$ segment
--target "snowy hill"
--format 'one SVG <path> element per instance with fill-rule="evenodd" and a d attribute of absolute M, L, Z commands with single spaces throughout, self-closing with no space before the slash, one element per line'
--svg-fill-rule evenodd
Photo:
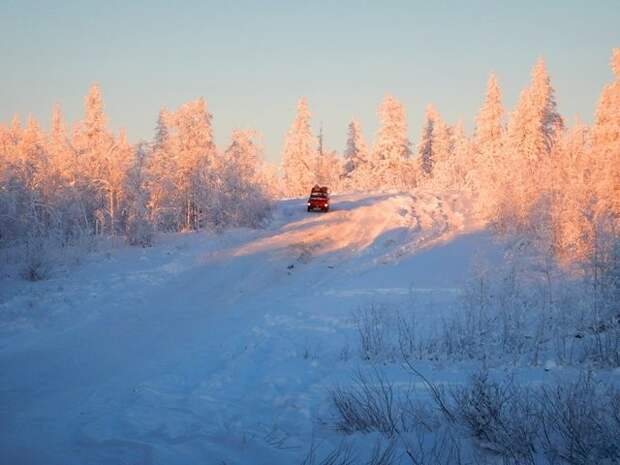
<path fill-rule="evenodd" d="M 327 214 L 306 214 L 303 200 L 286 200 L 277 204 L 272 223 L 263 230 L 236 230 L 217 235 L 202 233 L 161 236 L 154 248 L 119 248 L 96 254 L 77 268 L 39 284 L 4 282 L 0 342 L 0 448 L 3 463 L 90 464 L 299 464 L 313 439 L 336 445 L 341 439 L 326 423 L 326 389 L 346 381 L 361 364 L 356 346 L 357 332 L 352 314 L 370 304 L 405 308 L 415 301 L 418 323 L 433 326 L 444 313 L 457 310 L 461 287 L 475 262 L 501 260 L 502 248 L 471 221 L 467 203 L 455 195 L 441 198 L 423 192 L 412 194 L 343 195 L 332 198 L 333 211 Z M 436 375 L 461 379 L 449 370 Z"/>

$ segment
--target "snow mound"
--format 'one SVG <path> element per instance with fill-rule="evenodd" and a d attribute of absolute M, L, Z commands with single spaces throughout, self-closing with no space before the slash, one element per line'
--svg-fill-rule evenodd
<path fill-rule="evenodd" d="M 267 252 L 281 254 L 296 255 L 299 261 L 307 263 L 313 257 L 337 253 L 352 256 L 366 253 L 381 257 L 383 261 L 394 260 L 432 245 L 436 245 L 451 239 L 457 234 L 473 229 L 464 223 L 468 205 L 456 195 L 443 199 L 430 193 L 418 192 L 414 193 L 387 193 L 371 195 L 355 194 L 333 196 L 331 210 L 328 214 L 304 214 L 304 204 L 300 201 L 288 201 L 275 216 L 280 222 L 285 218 L 290 220 L 272 233 L 243 245 L 234 251 L 234 255 L 241 256 Z"/>

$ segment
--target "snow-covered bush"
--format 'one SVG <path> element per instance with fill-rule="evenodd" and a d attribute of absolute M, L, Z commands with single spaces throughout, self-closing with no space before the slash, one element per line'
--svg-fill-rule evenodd
<path fill-rule="evenodd" d="M 577 379 L 560 381 L 549 385 L 520 385 L 511 377 L 495 379 L 484 371 L 474 374 L 467 383 L 444 390 L 425 379 L 426 387 L 442 394 L 430 396 L 435 401 L 425 408 L 415 398 L 416 392 L 399 388 L 385 375 L 375 371 L 369 376 L 358 374 L 351 385 L 330 390 L 329 397 L 333 410 L 335 428 L 345 434 L 377 432 L 394 442 L 410 464 L 493 463 L 543 465 L 550 464 L 592 465 L 617 463 L 620 457 L 620 389 L 612 384 L 596 381 L 591 374 L 583 372 Z M 416 379 L 420 374 L 415 370 L 410 372 Z"/>
<path fill-rule="evenodd" d="M 404 404 L 400 393 L 396 391 L 392 383 L 379 371 L 375 371 L 370 377 L 359 372 L 353 384 L 346 387 L 336 387 L 330 391 L 330 400 L 336 412 L 335 423 L 336 429 L 345 433 L 377 431 L 391 437 L 399 431 L 406 431 L 411 428 L 407 423 L 408 419 L 403 408 Z"/>
<path fill-rule="evenodd" d="M 616 387 L 597 382 L 593 378 L 591 374 L 583 374 L 577 381 L 544 388 L 538 396 L 541 411 L 539 417 L 541 423 L 539 437 L 550 456 L 569 464 L 579 465 L 615 463 L 620 462 L 620 390 Z"/>
<path fill-rule="evenodd" d="M 144 218 L 138 216 L 130 218 L 127 227 L 127 240 L 130 245 L 136 245 L 144 247 L 149 247 L 152 245 L 153 237 L 153 229 L 151 224 Z"/>
<path fill-rule="evenodd" d="M 373 360 L 384 357 L 392 357 L 394 348 L 390 345 L 389 336 L 394 330 L 394 312 L 386 306 L 371 303 L 369 306 L 360 308 L 354 313 L 353 318 L 359 338 L 359 351 L 362 358 L 366 360 Z"/>
<path fill-rule="evenodd" d="M 317 458 L 319 454 L 317 450 L 318 448 L 315 443 L 311 444 L 307 455 L 299 465 L 396 465 L 400 462 L 394 442 L 388 442 L 385 444 L 379 440 L 373 447 L 369 455 L 366 459 L 362 459 L 357 452 L 359 452 L 351 442 L 342 442 L 335 448 L 322 455 L 322 458 Z"/>
<path fill-rule="evenodd" d="M 56 245 L 49 238 L 33 235 L 27 237 L 23 244 L 23 257 L 21 274 L 27 281 L 40 281 L 48 278 L 51 271 L 54 265 L 54 255 Z"/>
<path fill-rule="evenodd" d="M 423 313 L 423 309 L 412 306 L 394 309 L 375 302 L 357 311 L 354 320 L 358 336 L 358 351 L 362 359 L 370 361 L 394 361 L 400 358 L 439 361 L 483 361 L 491 366 L 508 363 L 514 366 L 540 366 L 550 360 L 557 364 L 575 366 L 620 367 L 620 310 L 616 299 L 618 282 L 618 255 L 611 246 L 601 259 L 581 270 L 567 271 L 555 265 L 552 258 L 541 260 L 537 252 L 527 252 L 527 245 L 518 245 L 514 257 L 502 265 L 474 270 L 470 279 L 464 286 L 459 300 L 460 310 L 444 315 L 436 327 L 420 326 L 414 316 Z"/>
<path fill-rule="evenodd" d="M 517 388 L 510 378 L 501 382 L 497 382 L 490 379 L 488 373 L 482 372 L 474 375 L 467 385 L 455 388 L 451 392 L 451 402 L 452 416 L 465 426 L 471 436 L 484 448 L 518 463 L 535 463 L 535 441 L 539 431 L 539 406 L 536 402 L 534 396 L 530 395 L 526 388 Z"/>

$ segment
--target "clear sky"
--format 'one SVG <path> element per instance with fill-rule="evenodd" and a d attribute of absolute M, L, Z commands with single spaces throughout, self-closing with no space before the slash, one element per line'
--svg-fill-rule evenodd
<path fill-rule="evenodd" d="M 570 121 L 576 113 L 589 123 L 601 87 L 612 79 L 608 61 L 612 47 L 620 47 L 620 1 L 467 1 L 443 2 L 421 1 L 265 1 L 54 1 L 0 0 L 0 121 L 8 122 L 13 114 L 33 114 L 46 128 L 53 103 L 61 103 L 67 121 L 81 118 L 83 97 L 92 81 L 100 84 L 110 127 L 115 131 L 124 126 L 131 142 L 151 138 L 160 106 L 171 108 L 203 95 L 213 116 L 216 144 L 224 147 L 232 128 L 253 128 L 262 132 L 268 159 L 278 160 L 284 136 L 293 116 L 298 96 L 308 96 L 315 131 L 322 121 L 326 146 L 342 152 L 349 118 L 357 116 L 369 143 L 377 128 L 376 109 L 384 94 L 391 93 L 407 107 L 410 138 L 417 141 L 426 104 L 432 101 L 449 124 L 462 118 L 468 130 L 482 100 L 488 72 L 494 70 L 498 75 L 506 107 L 512 109 L 520 89 L 527 84 L 530 68 L 540 54 L 545 58 L 562 114 Z"/>

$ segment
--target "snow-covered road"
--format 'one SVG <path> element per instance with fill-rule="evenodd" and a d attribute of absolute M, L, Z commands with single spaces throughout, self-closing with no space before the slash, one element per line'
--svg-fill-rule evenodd
<path fill-rule="evenodd" d="M 420 315 L 420 320 L 436 318 L 437 310 L 451 307 L 474 259 L 496 260 L 501 251 L 486 234 L 464 220 L 467 205 L 456 196 L 439 199 L 429 194 L 406 194 L 350 195 L 334 197 L 330 214 L 306 214 L 303 200 L 282 201 L 277 205 L 272 223 L 263 231 L 236 230 L 219 235 L 200 233 L 161 236 L 153 249 L 121 248 L 96 254 L 82 265 L 42 283 L 2 282 L 0 309 L 0 464 L 279 464 L 298 463 L 313 436 L 329 439 L 330 432 L 321 426 L 326 388 L 347 377 L 357 364 L 356 334 L 351 322 L 352 311 L 371 302 L 405 305 L 413 298 L 433 311 Z"/>

